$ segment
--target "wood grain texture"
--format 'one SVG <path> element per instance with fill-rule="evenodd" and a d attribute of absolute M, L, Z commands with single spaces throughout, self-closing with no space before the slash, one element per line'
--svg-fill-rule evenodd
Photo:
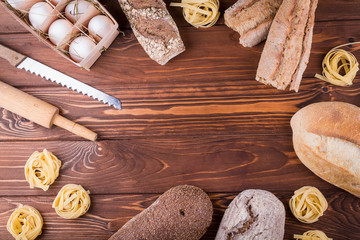
<path fill-rule="evenodd" d="M 60 86 L 48 87 L 32 87 L 20 88 L 24 91 L 60 108 L 61 114 L 69 119 L 87 127 L 99 134 L 99 139 L 125 139 L 130 137 L 171 136 L 228 135 L 291 135 L 290 120 L 293 114 L 299 109 L 313 102 L 328 101 L 345 101 L 359 106 L 360 100 L 360 82 L 355 83 L 352 87 L 343 88 L 334 86 L 316 79 L 306 79 L 303 83 L 302 90 L 298 93 L 277 90 L 261 84 L 253 80 L 241 81 L 236 80 L 175 84 L 164 83 L 150 84 L 124 84 L 120 86 L 101 86 L 100 89 L 122 100 L 123 110 L 120 111 L 82 95 Z M 56 126 L 51 129 L 44 128 L 4 109 L 0 109 L 0 141 L 11 140 L 54 140 L 77 139 L 82 139 Z"/>
<path fill-rule="evenodd" d="M 10 234 L 6 231 L 6 222 L 13 209 L 17 207 L 19 203 L 31 205 L 40 211 L 44 219 L 45 224 L 43 230 L 43 234 L 37 239 L 41 240 L 48 239 L 58 240 L 69 239 L 89 239 L 89 238 L 98 240 L 107 239 L 129 220 L 134 216 L 152 204 L 157 198 L 159 194 L 124 194 L 122 195 L 91 195 L 92 204 L 88 213 L 76 220 L 66 220 L 58 217 L 51 205 L 55 195 L 47 197 L 42 196 L 16 197 L 0 197 L 0 235 L 2 240 L 9 240 L 13 239 Z M 288 201 L 291 197 L 293 193 L 289 191 L 273 192 L 284 204 L 286 211 L 285 239 L 292 239 L 293 234 L 301 234 L 307 230 L 316 229 L 322 230 L 330 237 L 334 239 L 351 240 L 357 239 L 360 231 L 360 215 L 353 214 L 360 211 L 360 202 L 359 198 L 350 196 L 340 190 L 325 193 L 325 196 L 329 203 L 329 208 L 317 223 L 311 224 L 304 224 L 299 222 L 291 213 L 288 206 Z M 212 224 L 205 235 L 202 239 L 214 239 L 221 220 L 225 210 L 237 193 L 209 193 L 214 207 L 214 214 Z M 347 236 L 343 235 L 347 232 Z"/>
<path fill-rule="evenodd" d="M 316 14 L 316 21 L 324 21 L 353 20 L 360 19 L 358 12 L 360 11 L 360 7 L 359 4 L 353 4 L 353 1 L 343 0 L 336 1 L 330 0 L 322 0 L 324 1 L 319 1 L 319 5 Z M 119 29 L 130 29 L 129 23 L 126 18 L 119 5 L 117 0 L 99 0 L 99 2 L 103 4 L 108 11 L 112 14 L 119 24 Z M 24 28 L 13 19 L 3 18 L 0 21 L 0 33 L 12 33 L 27 32 Z M 175 7 L 169 7 L 170 2 L 180 2 L 180 0 L 164 0 L 171 15 L 174 19 L 179 27 L 192 27 L 183 19 L 181 8 Z M 221 14 L 220 18 L 217 23 L 218 26 L 224 24 L 223 14 L 225 10 L 236 2 L 238 0 L 220 0 L 220 10 Z M 8 15 L 4 9 L 0 6 L 0 16 L 6 16 Z M 6 24 L 1 24 L 1 21 L 5 21 L 6 20 Z"/>
<path fill-rule="evenodd" d="M 210 193 L 215 212 L 211 226 L 203 239 L 214 239 L 224 211 L 233 198 L 242 190 L 253 188 L 265 189 L 274 193 L 284 203 L 287 213 L 285 239 L 291 239 L 294 233 L 300 234 L 311 229 L 320 229 L 333 239 L 357 239 L 360 231 L 360 200 L 348 193 L 331 185 L 317 177 L 298 160 L 292 146 L 290 119 L 297 110 L 311 103 L 323 101 L 344 101 L 360 106 L 360 82 L 358 76 L 352 87 L 338 87 L 313 78 L 316 73 L 320 73 L 322 57 L 333 47 L 346 42 L 359 41 L 360 5 L 357 1 L 341 0 L 321 0 L 317 9 L 311 57 L 299 93 L 280 91 L 255 81 L 255 75 L 263 44 L 253 48 L 243 48 L 238 43 L 239 35 L 224 25 L 222 16 L 216 26 L 208 29 L 196 29 L 188 25 L 182 17 L 180 8 L 168 8 L 178 25 L 187 50 L 164 66 L 160 66 L 148 57 L 135 38 L 116 0 L 100 0 L 118 21 L 126 36 L 120 35 L 95 64 L 90 72 L 80 69 L 56 54 L 25 30 L 0 7 L 0 43 L 110 94 L 122 100 L 124 110 L 118 111 L 92 99 L 13 67 L 4 60 L 0 58 L 0 80 L 5 82 L 59 107 L 64 116 L 93 130 L 99 134 L 100 142 L 86 142 L 57 127 L 46 129 L 8 111 L 0 108 L 0 240 L 12 240 L 6 230 L 5 225 L 12 210 L 20 203 L 29 204 L 39 209 L 45 220 L 45 229 L 40 239 L 106 239 L 131 218 L 152 204 L 159 195 L 173 186 L 184 184 L 195 185 Z M 44 148 L 53 151 L 63 162 L 59 177 L 47 192 L 37 189 L 30 189 L 24 177 L 24 164 L 32 152 Z M 329 208 L 317 223 L 308 225 L 299 222 L 291 214 L 287 203 L 294 191 L 305 185 L 314 185 L 323 192 L 329 203 Z M 86 215 L 76 220 L 64 220 L 57 216 L 51 205 L 59 189 L 67 183 L 78 183 L 91 191 L 92 207 Z M 222 12 L 237 0 L 222 0 L 221 5 Z M 360 45 L 348 48 L 360 59 Z"/>
<path fill-rule="evenodd" d="M 0 142 L 0 195 L 22 196 L 38 194 L 43 195 L 55 195 L 64 184 L 72 182 L 83 185 L 91 190 L 92 194 L 161 193 L 176 185 L 187 184 L 193 184 L 208 192 L 230 192 L 248 188 L 263 188 L 270 191 L 278 191 L 283 189 L 294 190 L 304 185 L 314 185 L 333 192 L 336 188 L 317 177 L 299 161 L 293 150 L 291 136 L 244 136 L 240 137 L 224 136 L 207 136 L 203 137 L 155 138 L 103 141 L 98 142 L 78 141 L 15 142 Z M 46 193 L 40 189 L 30 189 L 24 177 L 24 166 L 32 151 L 47 149 L 55 154 L 62 162 L 59 177 Z M 284 183 L 283 179 L 288 179 Z"/>
<path fill-rule="evenodd" d="M 240 81 L 254 79 L 264 43 L 252 48 L 243 48 L 238 42 L 238 37 L 235 32 L 225 26 L 216 26 L 208 29 L 202 30 L 191 28 L 181 28 L 180 30 L 187 50 L 173 59 L 164 66 L 159 65 L 148 57 L 130 30 L 125 31 L 125 36 L 118 36 L 108 50 L 95 63 L 90 72 L 80 69 L 73 64 L 65 60 L 51 49 L 43 44 L 29 33 L 11 34 L 0 34 L 0 43 L 21 53 L 69 75 L 88 84 L 96 87 L 102 85 L 112 85 L 119 86 L 130 83 L 135 84 L 156 84 L 160 82 L 175 84 L 224 81 L 231 79 Z M 315 24 L 312 51 L 309 64 L 304 74 L 306 78 L 312 77 L 317 73 L 321 73 L 321 62 L 326 53 L 334 46 L 351 41 L 360 41 L 357 29 L 360 21 L 339 21 L 337 22 L 319 22 Z M 1 80 L 15 86 L 55 86 L 56 84 L 47 81 L 25 71 L 13 68 L 5 60 L 0 59 Z M 360 49 L 360 45 L 350 47 L 352 51 Z M 358 52 L 354 52 L 355 56 L 360 56 Z M 300 92 L 304 89 L 301 85 Z M 258 82 L 258 86 L 263 85 Z"/>

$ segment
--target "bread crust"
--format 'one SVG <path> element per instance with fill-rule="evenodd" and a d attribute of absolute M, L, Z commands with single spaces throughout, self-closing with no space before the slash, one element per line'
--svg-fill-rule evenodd
<path fill-rule="evenodd" d="M 119 0 L 120 5 L 126 16 L 134 33 L 139 42 L 149 56 L 151 58 L 160 64 L 164 65 L 172 58 L 185 51 L 185 47 L 179 33 L 177 26 L 167 10 L 165 3 L 161 0 Z"/>
<path fill-rule="evenodd" d="M 212 204 L 208 196 L 204 191 L 197 187 L 188 185 L 181 185 L 172 188 L 159 197 L 153 204 L 139 214 L 134 217 L 115 233 L 109 240 L 158 240 L 198 240 L 204 235 L 212 220 L 213 209 Z"/>
<path fill-rule="evenodd" d="M 355 195 L 360 198 L 360 108 L 354 105 L 340 102 L 324 102 L 312 104 L 298 111 L 291 119 L 291 125 L 293 132 L 293 142 L 295 151 L 302 163 L 318 176 L 324 180 Z"/>
<path fill-rule="evenodd" d="M 224 16 L 225 20 L 225 24 L 230 28 L 239 33 L 240 35 L 239 43 L 246 47 L 252 47 L 265 40 L 268 34 L 271 24 L 280 5 L 283 0 L 239 0 L 226 10 Z"/>
<path fill-rule="evenodd" d="M 270 28 L 269 35 L 262 53 L 256 75 L 256 80 L 265 84 L 271 85 L 278 89 L 283 90 L 290 86 L 290 90 L 298 91 L 302 75 L 306 68 L 309 59 L 311 47 L 314 22 L 315 12 L 317 5 L 317 0 L 284 0 L 278 11 Z"/>
<path fill-rule="evenodd" d="M 226 210 L 218 231 L 215 240 L 281 240 L 284 238 L 285 218 L 285 210 L 284 206 L 278 198 L 270 192 L 264 190 L 250 189 L 242 192 L 236 197 L 235 197 Z"/>

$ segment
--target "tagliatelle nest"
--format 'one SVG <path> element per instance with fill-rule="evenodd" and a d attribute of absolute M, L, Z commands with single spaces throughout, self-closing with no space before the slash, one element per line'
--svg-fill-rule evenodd
<path fill-rule="evenodd" d="M 299 240 L 332 240 L 332 238 L 328 238 L 325 233 L 319 230 L 311 230 L 304 233 L 303 234 L 303 235 L 294 234 L 294 239 Z"/>
<path fill-rule="evenodd" d="M 19 204 L 21 205 L 13 211 L 7 223 L 7 229 L 16 240 L 33 240 L 42 233 L 43 219 L 39 211 L 34 208 L 30 206 L 23 205 Z"/>
<path fill-rule="evenodd" d="M 328 206 L 328 204 L 325 198 L 321 192 L 317 188 L 309 186 L 304 186 L 294 192 L 294 196 L 290 199 L 289 203 L 290 209 L 294 216 L 300 221 L 304 223 L 312 223 L 318 221 L 319 217 L 323 215 Z"/>
<path fill-rule="evenodd" d="M 53 154 L 45 149 L 41 152 L 35 151 L 30 157 L 27 161 L 25 167 L 25 176 L 30 185 L 30 189 L 35 187 L 43 189 L 45 191 L 47 191 L 50 185 L 54 183 L 59 174 L 59 172 L 61 165 L 61 161 Z"/>
<path fill-rule="evenodd" d="M 220 6 L 219 0 L 182 0 L 182 3 L 173 3 L 175 2 L 170 3 L 170 6 L 183 7 L 183 15 L 186 21 L 196 28 L 207 28 L 213 26 L 217 21 L 220 15 L 219 8 L 219 4 Z"/>
<path fill-rule="evenodd" d="M 67 219 L 74 219 L 79 217 L 86 213 L 90 207 L 91 202 L 89 194 L 90 192 L 85 190 L 81 185 L 71 184 L 67 184 L 61 188 L 56 197 L 53 203 L 52 207 L 55 208 L 56 213 L 61 217 Z"/>

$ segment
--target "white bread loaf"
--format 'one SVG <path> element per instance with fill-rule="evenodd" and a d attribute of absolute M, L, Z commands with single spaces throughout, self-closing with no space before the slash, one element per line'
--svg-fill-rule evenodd
<path fill-rule="evenodd" d="M 351 104 L 340 102 L 323 102 L 321 103 L 315 103 L 301 109 L 291 118 L 291 125 L 293 132 L 293 142 L 295 151 L 301 162 L 318 176 L 328 182 L 353 194 L 360 198 L 360 108 Z"/>
<path fill-rule="evenodd" d="M 250 189 L 242 192 L 232 201 L 225 212 L 224 217 L 223 217 L 218 231 L 215 240 L 281 240 L 284 238 L 285 218 L 285 208 L 281 201 L 274 195 L 270 192 L 264 190 Z"/>

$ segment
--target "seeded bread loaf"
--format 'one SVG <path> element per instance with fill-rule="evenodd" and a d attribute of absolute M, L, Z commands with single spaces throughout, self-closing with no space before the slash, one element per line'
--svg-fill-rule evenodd
<path fill-rule="evenodd" d="M 212 204 L 208 196 L 204 191 L 197 187 L 186 185 L 181 185 L 172 188 L 159 197 L 154 203 L 145 210 L 133 218 L 115 233 L 109 240 L 194 240 L 198 240 L 204 235 L 212 220 L 213 209 Z"/>
<path fill-rule="evenodd" d="M 284 236 L 285 222 L 285 209 L 283 204 L 276 196 L 269 192 L 264 190 L 258 190 L 250 189 L 242 192 L 232 201 L 225 212 L 218 231 L 215 240 L 283 240 Z"/>
<path fill-rule="evenodd" d="M 354 105 L 342 102 L 322 102 L 311 104 L 299 110 L 291 119 L 291 125 L 293 132 L 293 142 L 295 151 L 302 163 L 318 176 L 328 182 L 351 193 L 360 198 L 360 108 Z"/>
<path fill-rule="evenodd" d="M 164 2 L 161 0 L 119 0 L 120 5 L 126 16 L 136 37 L 148 55 L 157 62 L 162 65 L 166 64 L 171 59 L 186 50 L 182 41 L 177 27 L 169 13 Z"/>

